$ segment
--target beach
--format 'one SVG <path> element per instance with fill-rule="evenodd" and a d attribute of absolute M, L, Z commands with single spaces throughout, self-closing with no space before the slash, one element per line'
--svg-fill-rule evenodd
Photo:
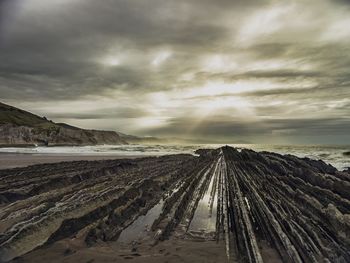
<path fill-rule="evenodd" d="M 128 145 L 105 145 L 83 146 L 76 146 L 72 147 L 66 146 L 59 146 L 45 147 L 41 146 L 35 147 L 0 147 L 0 169 L 17 167 L 21 167 L 37 163 L 69 161 L 80 160 L 100 160 L 122 158 L 134 158 L 148 156 L 158 156 L 176 154 L 193 154 L 198 149 L 203 148 L 214 149 L 220 147 L 220 144 L 150 144 L 144 145 L 140 144 L 132 144 Z M 279 145 L 257 144 L 228 144 L 231 146 L 241 149 L 251 149 L 259 152 L 264 151 L 273 152 L 283 154 L 291 154 L 303 158 L 305 157 L 317 160 L 321 160 L 334 166 L 339 170 L 343 170 L 350 166 L 350 156 L 348 153 L 350 150 L 350 146 L 344 145 Z"/>
<path fill-rule="evenodd" d="M 81 161 L 86 160 L 84 161 L 105 160 L 115 159 L 132 158 L 136 158 L 140 156 L 132 156 L 110 155 L 96 155 L 62 154 L 33 154 L 27 153 L 23 154 L 19 153 L 0 153 L 0 169 L 7 169 L 19 167 L 23 167 L 31 165 L 47 163 L 65 162 L 74 161 Z"/>
<path fill-rule="evenodd" d="M 249 257 L 256 262 L 316 262 L 321 258 L 343 261 L 350 260 L 347 234 L 350 229 L 348 221 L 350 198 L 350 174 L 339 170 L 323 161 L 289 155 L 223 146 L 215 149 L 199 149 L 192 153 L 172 154 L 156 156 L 116 156 L 92 156 L 22 154 L 12 165 L 38 163 L 37 165 L 0 170 L 0 262 L 90 262 L 249 262 Z M 4 154 L 4 160 L 12 157 Z M 318 247 L 312 251 L 309 247 Z"/>

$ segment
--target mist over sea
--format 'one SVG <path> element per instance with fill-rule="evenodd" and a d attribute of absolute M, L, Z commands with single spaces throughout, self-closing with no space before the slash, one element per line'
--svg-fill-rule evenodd
<path fill-rule="evenodd" d="M 221 144 L 204 144 L 182 145 L 176 144 L 178 145 L 109 145 L 87 146 L 76 146 L 72 147 L 64 146 L 42 147 L 33 147 L 19 148 L 15 147 L 7 148 L 0 148 L 0 153 L 36 154 L 40 155 L 44 154 L 55 155 L 95 155 L 128 156 L 136 157 L 141 156 L 156 156 L 170 154 L 177 154 L 181 153 L 194 154 L 194 151 L 200 148 L 217 148 L 223 145 Z M 240 149 L 245 148 L 257 151 L 268 151 L 283 154 L 291 154 L 300 157 L 307 157 L 318 160 L 321 159 L 340 170 L 350 167 L 350 146 L 333 146 L 311 145 L 274 145 L 252 144 L 229 144 Z"/>

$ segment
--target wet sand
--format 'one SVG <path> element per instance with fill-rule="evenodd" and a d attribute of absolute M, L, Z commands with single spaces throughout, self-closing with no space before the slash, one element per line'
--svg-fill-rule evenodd
<path fill-rule="evenodd" d="M 6 169 L 18 167 L 25 167 L 30 165 L 47 163 L 51 163 L 71 161 L 80 161 L 84 160 L 86 161 L 103 160 L 118 159 L 133 158 L 144 157 L 142 156 L 132 156 L 110 155 L 85 155 L 63 154 L 31 154 L 9 153 L 0 153 L 0 169 Z"/>
<path fill-rule="evenodd" d="M 223 242 L 219 243 L 212 241 L 205 241 L 201 242 L 189 240 L 177 239 L 173 239 L 162 242 L 155 246 L 145 245 L 135 245 L 133 249 L 129 246 L 120 245 L 116 242 L 101 243 L 92 247 L 87 247 L 83 242 L 67 239 L 60 241 L 49 247 L 36 250 L 13 261 L 17 263 L 24 262 L 29 263 L 46 262 L 57 263 L 61 262 L 72 263 L 96 263 L 103 262 L 107 263 L 118 262 L 145 263 L 171 263 L 186 262 L 191 263 L 195 262 L 208 263 L 212 263 L 217 262 L 224 263 L 228 262 L 225 251 L 225 246 Z"/>

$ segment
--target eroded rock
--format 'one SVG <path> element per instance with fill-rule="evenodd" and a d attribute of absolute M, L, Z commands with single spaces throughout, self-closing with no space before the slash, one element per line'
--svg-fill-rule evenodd
<path fill-rule="evenodd" d="M 121 233 L 161 201 L 161 210 L 147 227 L 147 235 L 133 242 L 145 242 L 153 245 L 172 237 L 191 239 L 212 239 L 225 244 L 228 259 L 233 261 L 238 260 L 245 262 L 268 262 L 263 249 L 275 250 L 281 262 L 350 262 L 350 180 L 348 172 L 341 172 L 321 161 L 266 152 L 257 153 L 251 150 L 239 150 L 226 146 L 215 150 L 198 150 L 196 156 L 188 155 L 175 155 L 127 160 L 80 162 L 67 162 L 52 164 L 45 164 L 8 170 L 0 170 L 0 199 L 2 203 L 0 213 L 0 261 L 5 262 L 29 252 L 41 246 L 46 247 L 62 239 L 82 236 L 87 246 L 93 246 L 98 242 L 117 242 Z M 195 215 L 215 216 L 215 228 L 201 229 L 194 233 L 189 227 Z"/>

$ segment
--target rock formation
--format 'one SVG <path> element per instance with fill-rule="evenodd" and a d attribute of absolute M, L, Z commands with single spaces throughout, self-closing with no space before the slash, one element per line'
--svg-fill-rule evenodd
<path fill-rule="evenodd" d="M 46 164 L 0 171 L 0 261 L 6 262 L 36 249 L 43 249 L 60 240 L 74 236 L 82 236 L 87 246 L 94 246 L 96 242 L 115 241 L 133 227 L 133 223 L 142 216 L 140 223 L 152 219 L 149 232 L 145 232 L 141 241 L 156 245 L 166 239 L 173 238 L 214 240 L 225 245 L 228 260 L 234 262 L 269 262 L 264 255 L 265 249 L 274 250 L 282 262 L 350 262 L 350 173 L 341 172 L 321 161 L 273 153 L 222 147 L 215 150 L 197 150 L 199 156 L 185 155 L 175 155 L 127 160 L 85 161 Z"/>
<path fill-rule="evenodd" d="M 69 146 L 80 145 L 115 144 L 126 144 L 126 141 L 121 138 L 115 131 L 103 131 L 82 129 L 62 123 L 55 123 L 47 119 L 2 103 L 0 103 L 0 146 L 23 146 L 44 145 L 48 146 L 59 145 L 65 145 Z"/>

